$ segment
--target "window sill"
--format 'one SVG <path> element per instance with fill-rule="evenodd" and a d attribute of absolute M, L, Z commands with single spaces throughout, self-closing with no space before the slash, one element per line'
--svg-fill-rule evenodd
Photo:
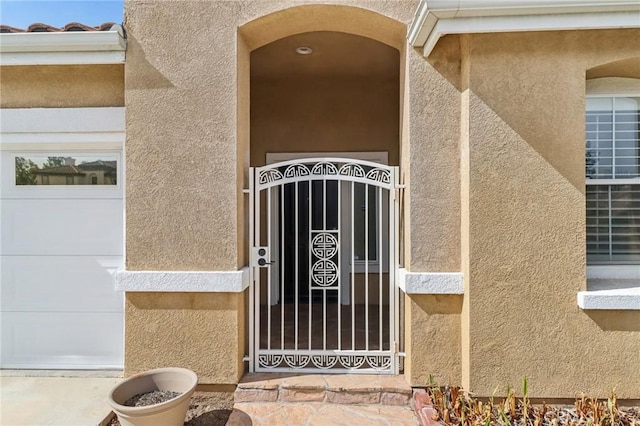
<path fill-rule="evenodd" d="M 589 266 L 587 269 L 587 291 L 579 292 L 577 297 L 578 305 L 581 309 L 588 310 L 640 310 L 640 267 L 637 265 L 622 265 L 618 266 Z"/>

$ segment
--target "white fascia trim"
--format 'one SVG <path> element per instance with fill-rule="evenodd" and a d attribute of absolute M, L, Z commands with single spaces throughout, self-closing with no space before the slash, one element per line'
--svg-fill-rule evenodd
<path fill-rule="evenodd" d="M 115 24 L 109 31 L 46 32 L 6 33 L 0 35 L 0 65 L 6 65 L 87 64 L 102 64 L 123 63 L 126 49 L 126 41 L 122 27 Z"/>
<path fill-rule="evenodd" d="M 0 65 L 5 66 L 30 65 L 34 66 L 41 65 L 94 65 L 117 64 L 124 64 L 125 60 L 125 52 L 111 51 L 106 51 L 102 52 L 6 52 L 0 52 Z"/>
<path fill-rule="evenodd" d="M 91 108 L 34 108 L 0 109 L 0 150 L 30 150 L 81 149 L 89 147 L 103 149 L 121 149 L 125 140 L 125 107 L 93 107 Z"/>
<path fill-rule="evenodd" d="M 464 283 L 463 274 L 456 272 L 426 273 L 410 272 L 403 268 L 399 268 L 399 288 L 407 294 L 443 294 L 459 295 L 464 294 Z"/>
<path fill-rule="evenodd" d="M 249 285 L 249 268 L 246 267 L 238 271 L 128 271 L 120 269 L 114 273 L 115 291 L 134 292 L 219 292 L 236 293 L 243 292 Z"/>
<path fill-rule="evenodd" d="M 578 292 L 577 298 L 578 306 L 584 310 L 640 310 L 640 285 L 639 287 L 604 290 Z"/>
<path fill-rule="evenodd" d="M 431 1 L 422 0 L 408 32 L 408 40 L 413 47 L 423 47 L 424 57 L 428 56 L 442 36 L 449 34 L 567 30 L 623 28 L 640 28 L 640 4 L 636 1 L 615 1 L 607 2 L 590 0 L 572 1 L 532 0 L 513 1 L 497 0 L 489 1 L 453 0 Z"/>

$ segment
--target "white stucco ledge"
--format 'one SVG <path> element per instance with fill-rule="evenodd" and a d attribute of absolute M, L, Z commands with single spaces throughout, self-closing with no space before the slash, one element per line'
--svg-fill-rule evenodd
<path fill-rule="evenodd" d="M 113 275 L 116 291 L 133 292 L 225 292 L 236 293 L 243 292 L 249 285 L 249 268 L 246 267 L 238 271 L 128 271 L 121 269 L 117 270 Z"/>
<path fill-rule="evenodd" d="M 578 306 L 584 310 L 640 310 L 640 285 L 637 287 L 633 287 L 599 290 L 584 291 L 578 292 L 577 298 Z"/>
<path fill-rule="evenodd" d="M 399 269 L 399 288 L 407 294 L 444 294 L 459 295 L 464 294 L 464 283 L 463 274 L 458 272 L 441 272 L 437 273 L 419 272 L 410 272 L 403 268 Z"/>

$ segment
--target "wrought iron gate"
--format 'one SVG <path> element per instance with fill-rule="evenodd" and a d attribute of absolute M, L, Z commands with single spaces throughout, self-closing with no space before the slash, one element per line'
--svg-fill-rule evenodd
<path fill-rule="evenodd" d="M 396 282 L 397 248 L 397 201 L 396 192 L 397 168 L 366 161 L 335 158 L 317 158 L 281 162 L 251 170 L 250 210 L 252 215 L 250 235 L 252 272 L 250 320 L 251 324 L 250 371 L 290 372 L 295 371 L 334 373 L 397 373 L 398 295 Z"/>

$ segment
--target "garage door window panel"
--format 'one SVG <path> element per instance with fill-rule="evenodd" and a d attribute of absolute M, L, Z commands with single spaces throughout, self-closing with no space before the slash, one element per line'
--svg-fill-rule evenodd
<path fill-rule="evenodd" d="M 15 174 L 15 186 L 33 186 L 44 185 L 67 186 L 99 186 L 112 187 L 117 186 L 119 170 L 119 154 L 75 154 L 53 153 L 32 153 L 30 154 L 16 154 L 14 160 Z"/>

